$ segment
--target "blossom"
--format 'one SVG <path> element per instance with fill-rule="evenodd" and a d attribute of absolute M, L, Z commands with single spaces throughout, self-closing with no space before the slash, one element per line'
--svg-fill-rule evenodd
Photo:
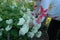
<path fill-rule="evenodd" d="M 39 24 L 33 26 L 35 27 L 31 28 L 36 30 L 37 28 L 37 31 L 40 27 L 41 29 L 41 23 Z"/>
<path fill-rule="evenodd" d="M 31 18 L 28 14 L 24 14 L 23 17 L 26 21 L 26 22 L 30 23 L 28 22 L 31 22 Z"/>
<path fill-rule="evenodd" d="M 37 27 L 34 27 L 34 25 L 31 31 L 34 33 L 38 32 L 38 31 Z"/>
<path fill-rule="evenodd" d="M 39 31 L 36 33 L 36 37 L 39 38 L 41 37 L 42 33 L 43 32 Z"/>
<path fill-rule="evenodd" d="M 7 31 L 11 30 L 12 26 L 8 25 L 5 29 Z"/>
<path fill-rule="evenodd" d="M 23 18 L 26 20 L 31 19 L 32 16 L 31 13 L 30 9 L 27 8 L 27 10 L 26 14 L 23 15 Z"/>
<path fill-rule="evenodd" d="M 26 24 L 25 23 L 19 31 L 19 35 L 25 35 L 29 30 L 29 26 Z"/>
<path fill-rule="evenodd" d="M 31 15 L 31 11 L 28 7 L 27 10 L 26 14 L 27 13 L 30 17 Z"/>
<path fill-rule="evenodd" d="M 41 23 L 34 26 L 37 30 L 38 29 L 41 28 Z"/>
<path fill-rule="evenodd" d="M 3 20 L 0 16 L 0 21 L 2 21 Z"/>
<path fill-rule="evenodd" d="M 11 19 L 7 20 L 6 21 L 7 24 L 12 24 L 13 22 L 13 20 Z"/>
<path fill-rule="evenodd" d="M 27 19 L 27 14 L 24 14 L 23 17 L 26 21 Z"/>
<path fill-rule="evenodd" d="M 35 28 L 35 29 L 30 30 L 34 33 L 35 33 L 39 31 Z"/>
<path fill-rule="evenodd" d="M 36 21 L 36 19 L 34 19 L 33 22 L 35 28 L 38 29 L 41 27 L 41 23 L 37 24 Z"/>
<path fill-rule="evenodd" d="M 33 38 L 35 34 L 32 32 L 28 32 L 27 36 L 31 38 Z"/>
<path fill-rule="evenodd" d="M 23 18 L 19 18 L 19 21 L 17 25 L 23 25 L 25 23 L 25 19 Z"/>
<path fill-rule="evenodd" d="M 37 33 L 40 27 L 41 27 L 41 22 L 40 24 L 34 25 L 31 31 L 34 33 Z"/>

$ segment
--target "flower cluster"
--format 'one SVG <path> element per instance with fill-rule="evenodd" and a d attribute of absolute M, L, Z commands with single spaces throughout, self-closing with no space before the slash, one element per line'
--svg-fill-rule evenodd
<path fill-rule="evenodd" d="M 20 21 L 23 21 L 18 23 L 23 23 L 20 25 L 23 25 L 21 29 L 19 31 L 19 35 L 25 35 L 27 32 L 27 36 L 31 38 L 33 38 L 35 36 L 39 38 L 40 36 L 41 38 L 42 32 L 37 30 L 41 29 L 40 28 L 41 26 L 41 22 L 40 24 L 34 24 L 34 25 L 31 30 L 32 31 L 29 31 L 30 25 L 29 27 L 29 22 L 32 22 L 36 19 L 32 17 L 34 16 L 31 15 L 31 11 L 27 9 L 27 14 L 24 14 L 22 18 L 20 18 Z M 25 20 L 24 21 L 24 19 L 25 19 Z"/>
<path fill-rule="evenodd" d="M 41 23 L 40 24 L 37 24 L 35 23 L 35 17 L 31 15 L 31 13 L 33 9 L 32 8 L 34 7 L 30 5 L 30 2 L 32 2 L 32 0 L 25 0 L 25 2 L 22 1 L 19 2 L 19 1 L 18 2 L 15 0 L 12 1 L 12 0 L 9 0 L 7 1 L 7 0 L 4 1 L 4 0 L 1 1 L 1 4 L 0 4 L 1 6 L 0 6 L 0 36 L 3 37 L 2 35 L 4 35 L 4 37 L 6 37 L 6 35 L 8 35 L 10 33 L 10 36 L 12 35 L 14 37 L 11 38 L 16 37 L 17 40 L 18 35 L 21 39 L 18 40 L 22 40 L 24 38 L 20 37 L 20 36 L 24 36 L 27 35 L 27 37 L 33 38 L 35 36 L 38 37 L 38 38 L 41 37 L 42 32 L 41 31 L 38 31 L 41 26 Z M 29 25 L 30 22 L 33 22 L 34 23 L 34 26 L 33 27 L 30 27 L 30 25 Z M 2 38 L 2 40 L 5 40 Z M 15 40 L 15 38 L 13 40 Z M 27 1 L 28 1 L 28 2 Z M 27 2 L 27 3 L 26 2 Z M 12 40 L 12 39 L 11 40 Z"/>
<path fill-rule="evenodd" d="M 23 16 L 21 18 L 20 17 L 18 22 L 17 25 L 22 26 L 19 31 L 19 35 L 25 35 L 27 32 L 28 36 L 28 37 L 33 38 L 35 34 L 37 36 L 35 37 L 40 37 L 42 33 L 40 32 L 42 31 L 38 31 L 41 26 L 41 22 L 40 24 L 34 24 L 34 25 L 29 33 L 29 27 L 30 29 L 29 23 L 34 21 L 35 17 L 34 19 L 33 16 L 32 17 L 30 9 L 27 8 L 27 10 L 26 14 L 23 14 Z M 10 20 L 6 20 L 7 27 L 5 29 L 6 31 L 10 31 L 12 29 L 13 19 L 8 19 Z M 3 20 L 0 16 L 0 21 L 2 21 Z M 1 34 L 1 33 L 0 32 L 0 34 Z"/>

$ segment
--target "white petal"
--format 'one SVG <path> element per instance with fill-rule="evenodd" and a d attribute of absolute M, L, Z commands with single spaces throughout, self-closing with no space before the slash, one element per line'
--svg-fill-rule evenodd
<path fill-rule="evenodd" d="M 33 26 L 32 31 L 36 30 L 36 31 L 40 29 L 41 28 L 41 24 L 36 24 L 38 25 L 34 25 L 34 28 Z"/>
<path fill-rule="evenodd" d="M 34 26 L 31 31 L 34 33 L 38 32 L 38 28 L 37 30 Z"/>
<path fill-rule="evenodd" d="M 29 30 L 29 26 L 25 24 L 24 24 L 22 28 L 20 29 L 19 34 L 20 35 L 25 35 Z"/>
<path fill-rule="evenodd" d="M 11 19 L 7 20 L 6 21 L 7 24 L 12 24 L 13 22 L 13 20 Z"/>
<path fill-rule="evenodd" d="M 41 27 L 41 23 L 36 25 L 35 26 L 36 29 L 40 29 Z"/>
<path fill-rule="evenodd" d="M 28 37 L 33 38 L 35 34 L 32 32 L 28 32 Z"/>
<path fill-rule="evenodd" d="M 40 31 L 36 33 L 36 37 L 39 38 L 41 37 L 42 33 L 41 31 Z"/>
<path fill-rule="evenodd" d="M 11 30 L 12 26 L 8 25 L 5 29 L 7 31 Z"/>
<path fill-rule="evenodd" d="M 27 14 L 24 14 L 23 17 L 26 21 L 27 19 Z"/>
<path fill-rule="evenodd" d="M 16 25 L 23 25 L 25 22 L 24 18 L 20 18 L 18 24 Z"/>

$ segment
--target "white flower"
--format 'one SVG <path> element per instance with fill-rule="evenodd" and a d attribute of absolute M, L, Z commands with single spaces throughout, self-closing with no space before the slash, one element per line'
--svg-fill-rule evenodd
<path fill-rule="evenodd" d="M 24 14 L 23 17 L 26 21 L 27 19 L 27 14 Z"/>
<path fill-rule="evenodd" d="M 34 27 L 31 31 L 34 33 L 38 32 L 39 31 L 35 28 Z"/>
<path fill-rule="evenodd" d="M 39 24 L 36 23 L 36 20 L 33 20 L 34 28 L 38 29 L 41 28 L 41 23 Z"/>
<path fill-rule="evenodd" d="M 26 14 L 24 14 L 23 17 L 25 20 L 31 19 L 31 15 L 28 13 Z"/>
<path fill-rule="evenodd" d="M 19 21 L 17 25 L 23 25 L 25 22 L 24 18 L 19 18 Z"/>
<path fill-rule="evenodd" d="M 40 31 L 36 33 L 36 37 L 39 38 L 41 37 L 42 33 L 41 31 Z"/>
<path fill-rule="evenodd" d="M 32 32 L 28 32 L 27 36 L 31 38 L 33 38 L 35 34 Z"/>
<path fill-rule="evenodd" d="M 34 26 L 36 29 L 40 29 L 41 28 L 41 24 L 41 23 Z"/>
<path fill-rule="evenodd" d="M 34 25 L 31 31 L 34 33 L 38 32 L 37 25 L 35 28 Z"/>
<path fill-rule="evenodd" d="M 13 22 L 13 20 L 11 19 L 7 20 L 6 21 L 7 24 L 12 24 Z"/>
<path fill-rule="evenodd" d="M 2 36 L 2 31 L 0 31 L 0 36 Z"/>
<path fill-rule="evenodd" d="M 31 31 L 34 33 L 38 32 L 39 28 L 40 30 L 41 24 L 42 23 L 35 25 L 34 25 Z"/>
<path fill-rule="evenodd" d="M 11 30 L 12 26 L 8 25 L 5 29 L 7 31 Z"/>
<path fill-rule="evenodd" d="M 25 35 L 29 30 L 29 26 L 26 24 L 22 25 L 24 26 L 19 30 L 19 35 Z"/>
<path fill-rule="evenodd" d="M 2 21 L 3 20 L 0 16 L 0 21 Z"/>
<path fill-rule="evenodd" d="M 27 23 L 28 24 L 33 21 L 29 18 L 31 17 L 28 17 L 27 20 L 26 24 Z"/>
<path fill-rule="evenodd" d="M 26 16 L 27 14 L 27 19 L 32 17 L 31 12 L 28 8 L 26 14 L 27 12 Z"/>
<path fill-rule="evenodd" d="M 41 29 L 41 22 L 40 24 L 34 25 L 35 26 L 31 29 L 37 29 L 37 31 L 40 27 Z"/>
<path fill-rule="evenodd" d="M 29 25 L 30 21 L 31 23 L 32 21 L 31 17 L 27 14 L 24 14 L 23 17 L 28 25 Z"/>
<path fill-rule="evenodd" d="M 27 8 L 27 12 L 26 12 L 30 17 L 31 13 L 31 12 L 29 8 Z"/>

